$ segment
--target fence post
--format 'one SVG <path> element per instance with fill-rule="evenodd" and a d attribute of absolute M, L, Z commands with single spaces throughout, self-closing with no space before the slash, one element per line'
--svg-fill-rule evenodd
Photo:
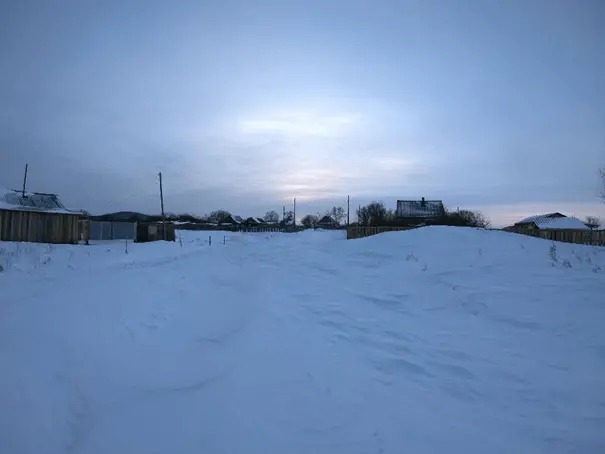
<path fill-rule="evenodd" d="M 209 236 L 209 246 L 211 246 L 211 238 L 213 237 Z"/>

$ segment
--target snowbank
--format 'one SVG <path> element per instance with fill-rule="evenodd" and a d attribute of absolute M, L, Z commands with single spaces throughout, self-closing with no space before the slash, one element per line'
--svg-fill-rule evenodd
<path fill-rule="evenodd" d="M 3 243 L 5 271 L 0 274 L 0 363 L 4 367 L 0 379 L 0 452 L 15 453 L 267 453 L 362 453 L 415 452 L 512 453 L 600 452 L 605 444 L 605 333 L 605 248 L 560 244 L 503 232 L 433 227 L 346 241 L 343 232 L 259 233 L 181 232 L 182 242 L 131 244 L 126 255 L 124 242 L 91 246 L 22 246 L 28 251 L 7 255 L 17 245 Z"/>

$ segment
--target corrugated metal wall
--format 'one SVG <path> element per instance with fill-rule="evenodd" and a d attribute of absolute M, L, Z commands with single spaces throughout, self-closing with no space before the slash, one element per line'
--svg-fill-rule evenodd
<path fill-rule="evenodd" d="M 89 231 L 90 233 L 90 240 L 135 240 L 136 236 L 136 223 L 126 222 L 95 221 L 94 221 L 90 221 Z"/>
<path fill-rule="evenodd" d="M 62 214 L 22 211 L 12 211 L 0 210 L 0 241 L 19 241 L 60 244 L 61 243 L 76 243 L 79 239 L 79 228 L 78 223 L 79 215 L 75 214 Z"/>

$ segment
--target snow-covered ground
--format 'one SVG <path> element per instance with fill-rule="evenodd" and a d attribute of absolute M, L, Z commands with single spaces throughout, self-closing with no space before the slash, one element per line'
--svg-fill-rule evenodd
<path fill-rule="evenodd" d="M 76 453 L 81 454 L 218 453 L 605 453 L 605 249 L 557 243 L 501 232 L 435 227 L 346 241 L 343 232 L 229 234 L 225 245 L 222 232 L 181 232 L 184 242 L 137 244 L 111 243 L 88 246 L 58 246 L 0 243 L 0 453 Z"/>

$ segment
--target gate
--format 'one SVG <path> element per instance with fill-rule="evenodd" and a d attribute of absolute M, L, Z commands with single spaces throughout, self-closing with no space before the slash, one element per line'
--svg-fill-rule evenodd
<path fill-rule="evenodd" d="M 115 240 L 135 240 L 136 236 L 136 223 L 132 222 L 122 222 L 100 221 L 90 221 L 90 228 L 89 232 L 90 236 L 90 240 L 96 241 Z"/>

